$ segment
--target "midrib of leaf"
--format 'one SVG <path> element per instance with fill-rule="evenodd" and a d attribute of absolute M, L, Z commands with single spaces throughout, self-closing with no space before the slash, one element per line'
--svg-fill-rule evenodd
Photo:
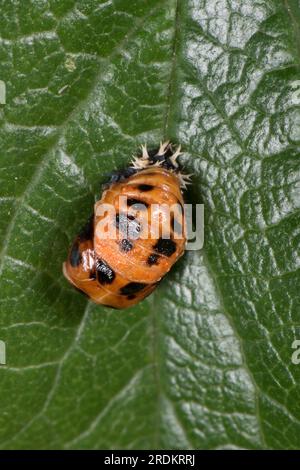
<path fill-rule="evenodd" d="M 161 334 L 161 328 L 159 320 L 159 297 L 155 291 L 149 300 L 150 308 L 150 312 L 152 323 L 152 342 L 154 377 L 157 391 L 156 404 L 156 410 L 154 430 L 153 441 L 153 448 L 157 449 L 161 448 L 161 438 L 160 433 L 163 410 L 163 388 L 161 380 L 161 350 L 160 346 Z M 177 51 L 177 45 L 180 22 L 180 0 L 175 0 L 175 4 L 174 29 L 170 61 L 170 71 L 169 82 L 166 86 L 167 90 L 167 97 L 166 106 L 162 129 L 163 140 L 166 141 L 170 139 L 169 132 L 169 123 L 171 108 L 171 104 L 174 91 L 176 71 Z"/>
<path fill-rule="evenodd" d="M 176 0 L 175 10 L 174 27 L 173 43 L 172 47 L 171 68 L 169 83 L 167 90 L 167 98 L 166 109 L 164 118 L 163 129 L 164 140 L 169 140 L 170 136 L 169 135 L 169 122 L 170 118 L 171 106 L 172 101 L 175 90 L 176 68 L 177 61 L 178 47 L 179 36 L 180 22 L 180 0 Z"/>

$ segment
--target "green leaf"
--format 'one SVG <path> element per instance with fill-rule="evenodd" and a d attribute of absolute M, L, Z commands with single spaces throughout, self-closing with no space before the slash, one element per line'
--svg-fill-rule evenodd
<path fill-rule="evenodd" d="M 6 343 L 6 365 L 0 366 L 1 407 L 0 424 L 0 448 L 206 448 L 300 448 L 300 366 L 292 363 L 292 341 L 300 339 L 299 306 L 300 225 L 299 158 L 299 93 L 300 9 L 298 0 L 117 0 L 113 2 L 96 0 L 0 0 L 0 79 L 6 83 L 6 104 L 0 108 L 0 221 L 1 265 L 0 339 Z M 166 136 L 181 144 L 186 152 L 183 161 L 188 172 L 195 172 L 188 200 L 205 204 L 205 249 L 187 252 L 153 295 L 137 306 L 125 311 L 114 311 L 92 304 L 75 291 L 62 276 L 61 268 L 70 243 L 90 213 L 108 172 L 126 165 L 141 143 L 155 145 Z"/>

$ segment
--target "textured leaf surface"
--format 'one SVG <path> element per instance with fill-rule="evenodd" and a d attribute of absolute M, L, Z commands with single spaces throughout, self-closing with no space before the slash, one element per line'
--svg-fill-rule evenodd
<path fill-rule="evenodd" d="M 7 104 L 0 109 L 0 217 L 1 268 L 0 338 L 7 343 L 7 364 L 0 369 L 1 404 L 0 425 L 0 448 L 300 448 L 300 367 L 291 362 L 293 339 L 300 339 L 299 306 L 300 223 L 299 164 L 299 87 L 300 9 L 297 0 L 135 0 L 102 1 L 98 0 L 0 0 L 0 79 L 7 83 Z M 62 277 L 61 266 L 70 242 L 89 214 L 107 172 L 125 165 L 140 143 L 155 144 L 165 136 L 183 144 L 186 168 L 196 174 L 188 200 L 205 203 L 205 248 L 200 252 L 188 252 L 153 295 L 136 307 L 126 311 L 113 311 L 91 304 L 73 290 Z"/>

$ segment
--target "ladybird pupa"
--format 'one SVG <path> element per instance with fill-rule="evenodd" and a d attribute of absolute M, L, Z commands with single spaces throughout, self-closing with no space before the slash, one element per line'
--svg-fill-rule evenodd
<path fill-rule="evenodd" d="M 163 142 L 157 150 L 148 151 L 143 145 L 139 156 L 134 157 L 129 167 L 113 174 L 100 199 L 94 206 L 94 212 L 89 222 L 76 238 L 70 248 L 67 260 L 63 265 L 63 272 L 66 278 L 78 289 L 85 293 L 93 302 L 114 308 L 121 309 L 134 305 L 150 294 L 165 275 L 184 252 L 186 241 L 184 206 L 182 191 L 189 182 L 190 176 L 181 174 L 177 158 L 180 154 L 180 146 L 174 152 L 170 142 Z"/>

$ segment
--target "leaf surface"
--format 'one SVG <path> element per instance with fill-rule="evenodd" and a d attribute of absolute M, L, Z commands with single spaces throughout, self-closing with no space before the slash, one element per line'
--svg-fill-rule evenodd
<path fill-rule="evenodd" d="M 299 311 L 299 209 L 300 203 L 299 184 L 299 88 L 300 8 L 295 0 L 153 0 L 149 1 L 49 0 L 0 0 L 0 79 L 6 83 L 7 100 L 0 110 L 0 273 L 0 337 L 7 345 L 7 362 L 0 370 L 1 403 L 0 448 L 146 448 L 151 449 L 166 448 L 300 448 L 300 367 L 292 363 L 292 342 L 300 337 Z M 70 287 L 60 271 L 70 243 L 88 216 L 108 173 L 125 165 L 141 143 L 155 145 L 166 136 L 183 145 L 185 170 L 194 172 L 193 185 L 186 198 L 192 203 L 205 203 L 205 243 L 202 251 L 189 251 L 151 296 L 134 308 L 120 312 L 93 305 Z"/>

